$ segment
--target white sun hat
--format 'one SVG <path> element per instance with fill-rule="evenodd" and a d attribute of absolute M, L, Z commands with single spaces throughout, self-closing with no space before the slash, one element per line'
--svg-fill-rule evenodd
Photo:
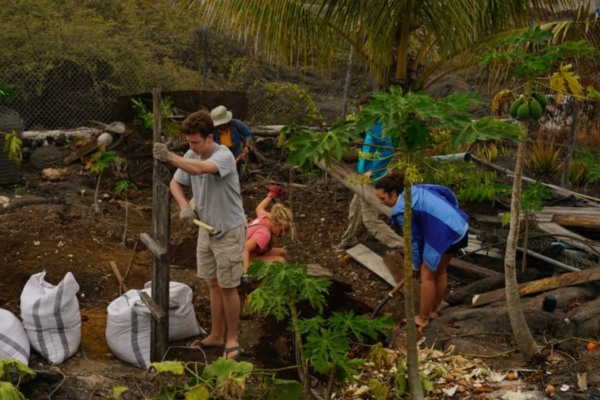
<path fill-rule="evenodd" d="M 215 108 L 211 111 L 211 115 L 213 122 L 214 125 L 217 126 L 228 123 L 232 118 L 232 113 L 226 109 L 226 107 L 221 105 Z"/>

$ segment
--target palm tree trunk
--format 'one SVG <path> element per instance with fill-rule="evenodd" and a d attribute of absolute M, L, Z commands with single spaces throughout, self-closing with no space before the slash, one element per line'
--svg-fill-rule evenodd
<path fill-rule="evenodd" d="M 405 207 L 403 216 L 404 220 L 403 228 L 404 244 L 404 271 L 405 287 L 404 291 L 405 295 L 405 312 L 407 323 L 406 336 L 407 334 L 407 360 L 410 396 L 411 400 L 422 400 L 424 397 L 419 374 L 419 364 L 417 343 L 416 328 L 414 321 L 415 315 L 414 309 L 413 286 L 412 253 L 412 248 L 411 244 L 412 236 L 411 231 L 412 209 L 412 197 L 411 184 L 407 183 L 404 190 L 404 195 Z"/>
<path fill-rule="evenodd" d="M 563 170 L 562 170 L 560 186 L 568 189 L 571 187 L 571 183 L 569 180 L 569 169 L 573 156 L 574 151 L 578 125 L 579 115 L 581 111 L 581 107 L 580 100 L 573 98 L 574 103 L 575 102 L 572 116 L 572 120 L 569 139 L 566 152 L 563 163 Z"/>
<path fill-rule="evenodd" d="M 520 203 L 522 187 L 522 177 L 523 167 L 526 149 L 526 141 L 524 137 L 518 146 L 511 201 L 510 225 L 505 256 L 505 277 L 506 297 L 508 309 L 512 330 L 519 349 L 527 361 L 539 350 L 527 325 L 521 306 L 516 271 L 516 252 L 517 248 L 520 224 Z M 528 120 L 520 122 L 523 132 L 527 133 L 528 127 Z"/>
<path fill-rule="evenodd" d="M 408 49 L 410 40 L 410 25 L 412 17 L 412 1 L 408 0 L 405 5 L 405 9 L 403 17 L 399 41 L 396 64 L 396 69 L 394 78 L 401 81 L 405 81 L 408 77 L 407 73 L 408 65 Z"/>

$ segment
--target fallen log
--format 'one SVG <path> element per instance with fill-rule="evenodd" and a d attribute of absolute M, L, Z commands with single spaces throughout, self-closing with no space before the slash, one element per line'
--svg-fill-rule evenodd
<path fill-rule="evenodd" d="M 469 263 L 460 259 L 456 258 L 452 258 L 449 265 L 469 273 L 479 276 L 487 278 L 494 278 L 498 277 L 503 276 L 503 274 L 493 271 L 487 268 L 481 267 L 477 265 Z"/>
<path fill-rule="evenodd" d="M 552 277 L 525 283 L 519 285 L 519 294 L 520 296 L 573 285 L 600 280 L 600 267 L 593 268 L 577 272 L 567 273 Z M 496 290 L 474 296 L 472 302 L 472 306 L 479 306 L 505 299 L 506 295 L 505 288 L 501 288 Z"/>
<path fill-rule="evenodd" d="M 568 227 L 574 227 L 592 229 L 600 229 L 600 216 L 596 216 L 588 215 L 584 216 L 580 215 L 564 215 L 556 214 L 552 217 L 551 222 L 555 223 L 561 226 Z"/>
<path fill-rule="evenodd" d="M 99 148 L 100 144 L 98 142 L 97 138 L 93 138 L 88 142 L 80 147 L 68 156 L 64 158 L 63 163 L 67 165 L 88 154 L 94 151 Z"/>

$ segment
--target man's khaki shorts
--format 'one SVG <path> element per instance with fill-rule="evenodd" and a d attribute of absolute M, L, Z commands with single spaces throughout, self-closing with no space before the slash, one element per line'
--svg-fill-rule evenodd
<path fill-rule="evenodd" d="M 197 275 L 202 279 L 217 279 L 220 287 L 225 288 L 233 288 L 239 286 L 243 272 L 243 258 L 245 249 L 246 233 L 246 226 L 242 225 L 228 231 L 218 238 L 211 237 L 206 229 L 200 227 L 199 232 L 197 246 Z"/>

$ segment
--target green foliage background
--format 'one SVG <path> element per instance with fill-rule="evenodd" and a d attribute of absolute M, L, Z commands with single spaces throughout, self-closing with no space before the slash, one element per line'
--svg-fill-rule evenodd
<path fill-rule="evenodd" d="M 322 80 L 328 79 L 340 98 L 344 80 L 340 76 L 328 77 L 288 67 L 275 67 L 257 53 L 253 41 L 242 43 L 237 38 L 226 38 L 211 29 L 203 33 L 209 22 L 202 17 L 199 2 L 190 5 L 166 0 L 147 1 L 135 0 L 124 1 L 92 0 L 83 2 L 74 0 L 4 0 L 0 7 L 0 44 L 0 81 L 16 91 L 17 97 L 9 104 L 25 118 L 29 127 L 37 125 L 47 128 L 77 126 L 92 118 L 109 122 L 112 103 L 120 95 L 146 92 L 157 86 L 165 90 L 187 90 L 202 89 L 204 57 L 207 61 L 206 90 L 246 90 L 250 99 L 248 122 L 312 124 L 323 122 L 323 118 L 313 98 L 315 87 L 327 92 Z M 352 87 L 356 98 L 367 81 L 355 78 Z M 345 56 L 340 55 L 340 68 L 335 68 L 337 74 L 345 74 Z M 336 119 L 342 115 L 337 110 Z"/>

